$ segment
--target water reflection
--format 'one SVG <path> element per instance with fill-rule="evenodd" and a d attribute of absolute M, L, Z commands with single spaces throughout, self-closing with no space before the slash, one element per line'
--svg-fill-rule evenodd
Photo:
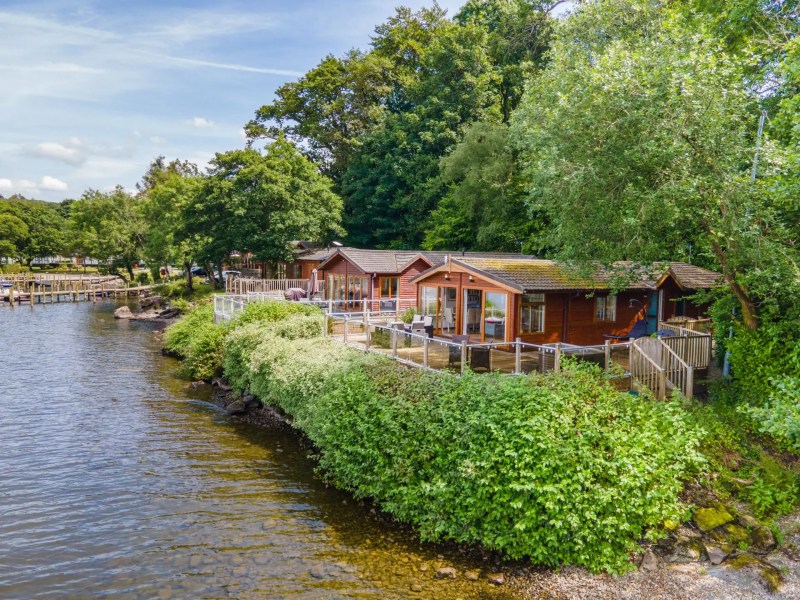
<path fill-rule="evenodd" d="M 432 574 L 441 563 L 463 570 L 481 568 L 434 547 L 420 545 L 412 533 L 378 519 L 349 496 L 326 487 L 313 474 L 314 464 L 294 434 L 234 423 L 208 402 L 208 393 L 174 377 L 175 363 L 158 353 L 158 339 L 147 324 L 114 321 L 112 304 L 66 304 L 30 309 L 0 309 L 0 327 L 4 344 L 0 401 L 0 598 L 83 598 L 89 596 L 123 598 L 349 598 L 507 598 L 509 593 L 480 581 L 435 581 Z"/>

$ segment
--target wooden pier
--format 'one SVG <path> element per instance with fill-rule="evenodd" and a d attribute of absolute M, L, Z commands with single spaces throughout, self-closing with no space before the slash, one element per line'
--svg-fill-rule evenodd
<path fill-rule="evenodd" d="M 63 302 L 95 302 L 99 299 L 109 298 L 113 299 L 138 297 L 153 288 L 149 285 L 130 286 L 127 282 L 123 285 L 120 279 L 115 277 L 53 274 L 27 274 L 23 275 L 3 276 L 2 281 L 12 286 L 3 288 L 0 306 L 7 304 L 11 307 L 24 304 L 49 304 Z"/>

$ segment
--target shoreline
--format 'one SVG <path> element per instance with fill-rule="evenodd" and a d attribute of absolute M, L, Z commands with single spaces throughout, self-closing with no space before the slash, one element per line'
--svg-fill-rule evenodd
<path fill-rule="evenodd" d="M 471 559 L 493 568 L 481 575 L 523 598 L 542 599 L 593 600 L 599 598 L 669 600 L 677 598 L 690 598 L 700 600 L 716 600 L 727 598 L 746 600 L 763 598 L 788 599 L 800 597 L 800 537 L 800 512 L 796 512 L 781 519 L 785 530 L 794 529 L 776 549 L 761 556 L 735 552 L 722 563 L 715 565 L 700 555 L 693 557 L 687 554 L 681 561 L 669 562 L 661 555 L 675 550 L 675 540 L 665 538 L 653 544 L 642 543 L 643 557 L 637 568 L 625 575 L 593 574 L 583 567 L 567 566 L 560 569 L 550 569 L 522 561 L 505 560 L 499 554 L 479 547 L 447 542 L 424 542 L 435 548 L 454 548 Z M 240 395 L 231 388 L 223 378 L 218 377 L 203 384 L 212 386 L 212 402 L 227 413 L 231 419 L 267 429 L 290 430 L 311 453 L 316 451 L 312 442 L 276 407 L 265 404 L 250 394 Z M 373 517 L 413 531 L 410 525 L 399 522 L 367 500 L 358 501 Z M 455 577 L 475 577 L 474 572 L 455 572 Z M 436 571 L 419 575 L 436 578 Z M 675 530 L 687 533 L 686 523 Z"/>

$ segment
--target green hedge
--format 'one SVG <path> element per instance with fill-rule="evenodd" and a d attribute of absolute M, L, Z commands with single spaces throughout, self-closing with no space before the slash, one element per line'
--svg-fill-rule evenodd
<path fill-rule="evenodd" d="M 265 401 L 282 408 L 319 448 L 320 470 L 331 483 L 360 497 L 370 497 L 399 520 L 416 525 L 424 539 L 475 543 L 504 552 L 510 558 L 527 557 L 541 565 L 575 564 L 617 573 L 629 569 L 629 554 L 642 536 L 658 532 L 665 521 L 679 521 L 686 509 L 677 498 L 685 480 L 704 463 L 698 451 L 700 431 L 691 425 L 679 404 L 657 402 L 612 390 L 595 367 L 570 364 L 564 373 L 521 377 L 494 375 L 457 377 L 405 368 L 384 358 L 351 350 L 332 340 L 315 337 L 282 335 L 275 325 L 252 324 L 232 330 L 225 342 L 224 375 L 238 390 L 250 390 Z"/>

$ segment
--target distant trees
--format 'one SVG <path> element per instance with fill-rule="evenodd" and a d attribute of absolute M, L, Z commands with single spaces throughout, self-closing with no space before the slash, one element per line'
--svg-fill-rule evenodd
<path fill-rule="evenodd" d="M 7 199 L 0 198 L 0 255 L 13 258 L 29 266 L 35 257 L 60 255 L 66 253 L 65 222 L 60 205 L 36 200 L 30 200 L 17 195 Z"/>

